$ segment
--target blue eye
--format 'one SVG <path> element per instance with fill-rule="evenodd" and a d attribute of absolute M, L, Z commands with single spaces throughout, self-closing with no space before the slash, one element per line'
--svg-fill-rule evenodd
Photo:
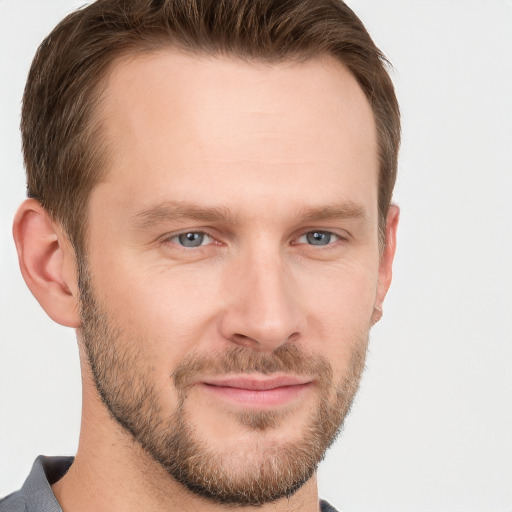
<path fill-rule="evenodd" d="M 211 237 L 205 233 L 199 232 L 187 232 L 172 237 L 170 240 L 184 247 L 189 248 L 193 248 L 208 244 L 212 241 Z"/>
<path fill-rule="evenodd" d="M 298 243 L 306 243 L 310 245 L 319 246 L 323 246 L 328 245 L 339 240 L 340 238 L 339 236 L 331 232 L 325 231 L 310 231 L 298 238 Z"/>

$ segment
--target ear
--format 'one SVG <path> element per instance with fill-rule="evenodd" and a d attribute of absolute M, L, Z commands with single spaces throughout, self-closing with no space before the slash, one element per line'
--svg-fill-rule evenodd
<path fill-rule="evenodd" d="M 392 204 L 389 209 L 386 221 L 385 237 L 385 245 L 380 258 L 378 276 L 377 292 L 374 309 L 374 314 L 372 320 L 372 324 L 376 323 L 382 315 L 382 306 L 392 280 L 392 268 L 396 247 L 396 237 L 400 211 L 398 206 Z"/>
<path fill-rule="evenodd" d="M 80 326 L 80 319 L 78 311 L 78 292 L 75 254 L 70 242 L 58 224 L 53 221 L 40 203 L 33 199 L 27 199 L 20 206 L 14 219 L 13 234 L 17 249 L 20 267 L 24 280 L 34 296 L 46 312 L 53 320 L 62 325 L 75 328 Z"/>

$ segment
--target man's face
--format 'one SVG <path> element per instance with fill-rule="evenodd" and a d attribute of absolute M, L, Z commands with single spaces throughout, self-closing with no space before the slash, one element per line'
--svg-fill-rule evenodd
<path fill-rule="evenodd" d="M 123 60 L 115 66 L 108 85 L 101 115 L 110 164 L 106 178 L 93 189 L 89 205 L 87 257 L 82 263 L 82 337 L 100 394 L 119 424 L 130 432 L 152 458 L 192 491 L 218 501 L 257 505 L 292 493 L 311 476 L 346 415 L 363 369 L 370 322 L 379 286 L 379 262 L 377 196 L 378 161 L 375 128 L 371 108 L 354 78 L 339 64 L 328 58 L 299 63 L 263 64 L 224 58 L 198 58 L 170 51 Z"/>

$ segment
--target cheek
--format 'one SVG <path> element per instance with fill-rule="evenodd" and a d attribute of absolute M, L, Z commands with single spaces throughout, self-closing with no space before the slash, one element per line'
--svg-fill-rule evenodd
<path fill-rule="evenodd" d="M 144 264 L 142 257 L 117 249 L 115 262 L 103 257 L 89 263 L 94 272 L 93 279 L 98 288 L 98 297 L 129 338 L 141 340 L 148 362 L 164 380 L 189 352 L 211 349 L 219 338 L 217 323 L 223 309 L 231 304 L 226 283 L 231 273 L 228 264 L 212 263 L 171 267 L 167 264 Z M 289 261 L 286 267 L 286 293 L 303 320 L 303 339 L 311 350 L 333 355 L 342 360 L 346 359 L 357 339 L 366 338 L 376 291 L 378 260 L 369 252 L 335 263 Z M 242 283 L 237 283 L 236 290 L 247 289 Z"/>
<path fill-rule="evenodd" d="M 310 308 L 317 312 L 317 316 L 325 322 L 336 322 L 345 325 L 348 330 L 363 324 L 368 320 L 372 310 L 376 294 L 378 275 L 378 262 L 376 258 L 362 256 L 351 261 L 325 266 L 312 272 L 304 272 L 296 278 L 301 282 L 301 296 L 310 298 Z"/>
<path fill-rule="evenodd" d="M 215 314 L 214 308 L 216 301 L 211 277 L 203 273 L 156 267 L 146 268 L 138 261 L 128 258 L 118 260 L 115 268 L 99 273 L 97 281 L 101 283 L 101 300 L 116 322 L 120 323 L 127 335 L 144 340 L 144 350 L 157 366 L 171 367 L 179 362 L 204 337 L 211 319 Z"/>
<path fill-rule="evenodd" d="M 361 260 L 356 263 L 332 268 L 322 276 L 318 274 L 313 287 L 311 282 L 304 284 L 302 296 L 307 298 L 308 306 L 304 308 L 308 319 L 306 340 L 316 340 L 311 348 L 325 355 L 340 370 L 344 372 L 350 364 L 352 356 L 360 347 L 366 347 L 372 312 L 376 295 L 377 281 L 377 263 L 365 262 Z M 308 295 L 305 290 L 310 290 Z"/>

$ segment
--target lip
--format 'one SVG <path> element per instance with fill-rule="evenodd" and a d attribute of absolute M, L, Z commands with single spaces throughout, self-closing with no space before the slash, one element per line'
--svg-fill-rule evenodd
<path fill-rule="evenodd" d="M 313 380 L 306 377 L 285 375 L 271 376 L 245 375 L 206 379 L 200 383 L 206 393 L 226 402 L 242 407 L 254 409 L 265 409 L 278 407 L 286 405 L 301 397 L 313 384 Z"/>

